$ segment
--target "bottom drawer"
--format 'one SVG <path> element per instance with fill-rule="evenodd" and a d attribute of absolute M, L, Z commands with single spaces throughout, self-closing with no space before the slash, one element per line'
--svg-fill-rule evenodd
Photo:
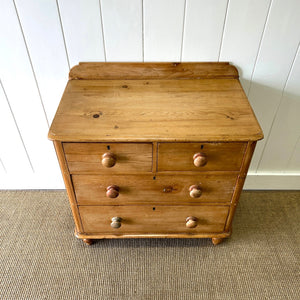
<path fill-rule="evenodd" d="M 79 210 L 82 222 L 84 232 L 88 234 L 93 234 L 97 233 L 104 234 L 118 234 L 173 233 L 218 233 L 223 232 L 229 210 L 229 206 L 194 206 L 190 207 L 184 206 L 153 206 L 145 205 L 143 206 L 79 206 Z M 112 222 L 113 217 L 116 221 Z M 120 226 L 119 228 L 114 228 Z"/>

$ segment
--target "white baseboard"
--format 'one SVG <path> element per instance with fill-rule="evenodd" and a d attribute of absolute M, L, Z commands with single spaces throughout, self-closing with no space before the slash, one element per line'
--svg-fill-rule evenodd
<path fill-rule="evenodd" d="M 245 181 L 244 190 L 300 190 L 300 174 L 289 174 L 279 173 L 273 174 L 249 173 Z"/>
<path fill-rule="evenodd" d="M 65 188 L 61 174 L 39 174 L 35 173 L 27 174 L 22 174 L 19 173 L 15 174 L 7 174 L 4 176 L 0 176 L 0 190 L 10 190 L 43 189 L 65 189 Z"/>
<path fill-rule="evenodd" d="M 62 177 L 60 173 L 54 174 L 23 174 L 18 173 L 4 176 L 0 176 L 0 189 L 19 189 L 65 189 L 63 182 Z M 300 174 L 289 174 L 279 173 L 275 174 L 255 173 L 249 173 L 246 180 L 244 187 L 245 190 L 300 190 Z"/>

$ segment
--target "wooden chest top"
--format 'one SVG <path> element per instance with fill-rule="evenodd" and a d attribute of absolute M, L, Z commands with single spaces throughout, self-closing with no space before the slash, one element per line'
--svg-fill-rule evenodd
<path fill-rule="evenodd" d="M 237 70 L 227 63 L 90 63 L 82 63 L 71 70 L 69 80 L 49 132 L 49 139 L 63 141 L 103 142 L 107 141 L 126 142 L 164 141 L 168 142 L 227 141 L 255 141 L 263 138 L 263 134 L 239 81 Z"/>

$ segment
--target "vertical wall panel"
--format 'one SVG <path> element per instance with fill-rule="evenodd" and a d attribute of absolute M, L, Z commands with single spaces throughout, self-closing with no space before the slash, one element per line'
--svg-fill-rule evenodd
<path fill-rule="evenodd" d="M 252 188 L 259 182 L 258 188 L 277 186 L 279 181 L 289 187 L 299 187 L 295 181 L 289 185 L 289 178 L 296 178 L 300 171 L 300 56 L 299 52 L 300 30 L 300 1 L 296 0 L 94 0 L 45 0 L 41 1 L 1 0 L 0 5 L 0 106 L 0 188 L 63 188 L 63 184 L 52 144 L 47 138 L 48 127 L 47 120 L 51 122 L 66 83 L 69 66 L 73 66 L 80 61 L 178 61 L 208 61 L 213 60 L 230 61 L 239 68 L 241 81 L 265 133 L 265 140 L 258 143 L 250 170 L 256 173 Z M 273 176 L 281 179 L 272 180 Z"/>
<path fill-rule="evenodd" d="M 289 160 L 286 170 L 286 172 L 293 172 L 299 174 L 300 166 L 300 138 L 298 139 L 292 154 Z M 299 180 L 299 177 L 298 178 Z"/>
<path fill-rule="evenodd" d="M 28 173 L 32 173 L 32 169 L 20 136 L 13 117 L 3 89 L 0 82 L 0 132 L 1 140 L 0 153 L 0 157 L 7 173 L 17 173 L 21 172 L 24 174 Z"/>
<path fill-rule="evenodd" d="M 219 52 L 222 39 L 223 28 L 224 24 L 228 0 L 187 0 L 186 5 L 183 46 L 182 59 L 184 61 L 218 61 L 219 57 Z"/>
<path fill-rule="evenodd" d="M 229 2 L 227 16 L 224 31 L 223 41 L 220 56 L 220 60 L 233 62 L 239 69 L 241 82 L 246 93 L 248 93 L 250 85 L 251 78 L 259 48 L 262 35 L 267 18 L 271 0 L 230 0 Z"/>
<path fill-rule="evenodd" d="M 70 65 L 71 67 L 77 64 L 81 61 L 104 61 L 105 59 L 102 30 L 99 0 L 91 0 L 87 1 L 83 0 L 59 0 L 58 2 L 67 49 Z"/>
<path fill-rule="evenodd" d="M 249 99 L 261 125 L 265 135 L 265 139 L 258 143 L 251 165 L 250 171 L 256 171 L 258 167 L 265 144 L 267 142 L 272 122 L 274 118 L 281 98 L 282 92 L 292 65 L 300 38 L 300 28 L 299 24 L 300 6 L 300 1 L 288 0 L 273 0 L 270 12 L 257 61 L 254 71 L 251 85 L 249 93 Z"/>
<path fill-rule="evenodd" d="M 2 177 L 6 176 L 6 172 L 5 167 L 3 163 L 1 157 L 0 160 L 0 179 L 2 179 Z"/>
<path fill-rule="evenodd" d="M 180 61 L 181 53 L 183 29 L 185 5 L 185 0 L 144 0 L 144 61 Z"/>
<path fill-rule="evenodd" d="M 36 77 L 42 98 L 49 122 L 51 122 L 57 109 L 57 106 L 62 95 L 67 78 L 69 69 L 66 54 L 59 18 L 56 2 L 52 0 L 39 1 L 31 0 L 26 1 L 16 0 L 15 2 L 26 41 Z"/>
<path fill-rule="evenodd" d="M 285 170 L 294 171 L 300 168 L 296 165 L 289 164 L 289 161 L 292 156 L 296 157 L 296 155 L 300 156 L 300 152 L 294 152 L 297 142 L 300 136 L 300 52 L 298 51 L 297 56 L 286 85 L 281 103 L 273 125 L 272 130 L 261 161 L 260 168 L 265 171 L 276 171 Z"/>
<path fill-rule="evenodd" d="M 59 169 L 57 165 L 54 151 L 51 144 L 47 139 L 48 126 L 47 125 L 45 113 L 43 109 L 30 63 L 21 31 L 13 2 L 8 0 L 0 1 L 0 36 L 1 44 L 5 46 L 1 48 L 0 63 L 0 76 L 11 107 L 35 172 L 46 175 L 47 173 L 58 174 Z M 10 153 L 14 154 L 14 149 L 11 149 Z"/>
<path fill-rule="evenodd" d="M 143 61 L 143 57 L 142 40 L 143 36 L 142 29 L 142 0 L 102 0 L 101 2 L 103 26 L 105 40 L 106 58 L 107 61 Z"/>

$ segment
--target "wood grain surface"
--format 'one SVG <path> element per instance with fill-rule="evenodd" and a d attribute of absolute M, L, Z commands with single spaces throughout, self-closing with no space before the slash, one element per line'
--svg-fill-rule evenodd
<path fill-rule="evenodd" d="M 241 167 L 241 169 L 234 192 L 232 200 L 232 205 L 231 205 L 227 221 L 226 222 L 226 230 L 231 230 L 232 223 L 233 219 L 238 203 L 243 187 L 247 174 L 256 145 L 256 142 L 248 142 L 246 151 L 243 160 Z"/>
<path fill-rule="evenodd" d="M 144 204 L 170 204 L 168 205 L 179 204 L 190 205 L 203 202 L 218 203 L 230 203 L 236 182 L 237 178 L 237 173 L 223 172 L 222 174 L 206 175 L 208 174 L 180 175 L 158 175 L 154 176 L 148 175 L 73 175 L 72 180 L 75 192 L 78 205 L 121 205 Z M 106 188 L 112 185 L 119 186 L 119 193 L 118 197 L 112 199 L 106 196 Z M 193 185 L 199 185 L 203 194 L 198 198 L 192 198 L 190 195 L 189 187 Z"/>
<path fill-rule="evenodd" d="M 76 235 L 90 245 L 93 238 L 124 237 L 212 237 L 214 245 L 220 243 L 223 238 L 230 235 L 233 216 L 253 152 L 256 141 L 262 138 L 263 134 L 239 81 L 237 71 L 227 63 L 193 63 L 181 64 L 159 63 L 126 63 L 82 63 L 71 70 L 68 84 L 50 129 L 49 136 L 60 147 L 58 152 L 60 160 L 64 160 L 63 171 L 68 175 L 66 183 L 70 196 L 75 220 L 80 216 L 81 230 L 77 224 Z"/>
<path fill-rule="evenodd" d="M 152 168 L 152 143 L 120 143 L 122 144 L 114 143 L 63 143 L 68 166 L 71 173 L 109 173 L 107 174 L 130 172 L 151 172 Z M 109 168 L 102 166 L 102 155 L 106 153 L 114 153 L 116 160 L 115 166 Z"/>
<path fill-rule="evenodd" d="M 175 79 L 173 80 L 73 80 L 69 81 L 48 135 L 50 139 L 68 141 L 116 141 L 120 142 L 169 141 L 243 141 L 262 139 L 263 135 L 261 130 L 248 101 L 237 79 L 225 79 L 181 80 Z"/>
<path fill-rule="evenodd" d="M 206 171 L 238 171 L 240 167 L 247 143 L 158 143 L 158 171 L 193 171 L 197 172 Z M 196 167 L 194 164 L 193 155 L 200 152 L 206 155 L 207 162 L 204 166 Z"/>
<path fill-rule="evenodd" d="M 85 79 L 90 80 L 95 79 L 99 80 L 118 79 L 189 79 L 212 78 L 238 78 L 238 70 L 227 62 L 220 62 L 213 63 L 209 62 L 197 63 L 132 63 L 86 63 L 82 62 L 72 68 L 69 74 L 69 79 Z"/>
<path fill-rule="evenodd" d="M 72 212 L 75 225 L 77 231 L 82 231 L 82 223 L 80 217 L 76 200 L 75 192 L 73 186 L 70 174 L 68 168 L 64 153 L 63 147 L 61 142 L 57 141 L 54 141 L 54 145 L 56 153 L 61 170 L 62 175 L 65 185 L 67 192 L 70 205 Z"/>
<path fill-rule="evenodd" d="M 149 234 L 154 233 L 218 233 L 223 232 L 228 212 L 228 206 L 171 206 L 141 206 L 80 206 L 79 211 L 82 218 L 84 233 L 100 233 L 115 234 L 132 233 L 136 234 L 141 233 L 145 233 Z M 186 217 L 193 216 L 198 219 L 198 226 L 194 228 L 186 228 Z M 117 229 L 112 228 L 110 224 L 113 217 L 118 217 L 122 218 L 121 227 Z"/>

